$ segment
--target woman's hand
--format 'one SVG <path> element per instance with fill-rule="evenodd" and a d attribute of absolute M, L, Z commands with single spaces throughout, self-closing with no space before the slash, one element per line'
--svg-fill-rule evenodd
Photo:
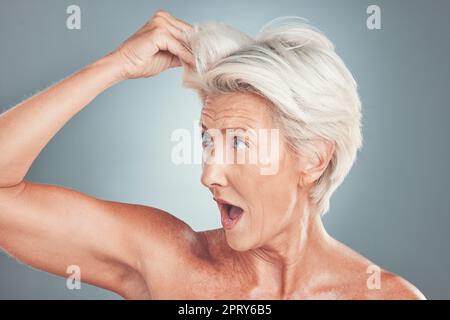
<path fill-rule="evenodd" d="M 195 65 L 192 54 L 185 44 L 183 31 L 191 30 L 192 26 L 172 16 L 167 12 L 159 9 L 150 20 L 134 34 L 121 44 L 112 54 L 121 66 L 121 75 L 122 79 L 126 79 L 148 77 L 156 75 L 165 70 L 171 68 L 181 66 L 182 62 L 192 67 Z"/>

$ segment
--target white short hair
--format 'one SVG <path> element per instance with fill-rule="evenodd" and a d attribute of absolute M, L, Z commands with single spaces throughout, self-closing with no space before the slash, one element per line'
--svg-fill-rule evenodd
<path fill-rule="evenodd" d="M 250 91 L 262 96 L 272 103 L 271 113 L 278 122 L 288 147 L 298 153 L 315 152 L 308 140 L 320 137 L 335 142 L 335 151 L 327 168 L 311 190 L 310 196 L 317 206 L 321 215 L 327 213 L 331 195 L 344 179 L 355 161 L 358 149 L 362 147 L 361 118 L 361 104 L 357 89 L 357 85 L 352 75 L 336 52 L 332 43 L 323 33 L 307 24 L 303 18 L 289 16 L 275 19 L 266 24 L 254 38 L 222 22 L 206 22 L 193 25 L 193 29 L 186 34 L 186 43 L 193 53 L 196 63 L 195 70 L 184 68 L 183 85 L 196 91 L 203 102 L 207 95 L 221 94 Z"/>

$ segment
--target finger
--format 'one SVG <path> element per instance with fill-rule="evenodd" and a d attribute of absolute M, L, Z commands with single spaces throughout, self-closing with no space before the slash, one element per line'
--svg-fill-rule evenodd
<path fill-rule="evenodd" d="M 181 29 L 176 26 L 167 18 L 165 16 L 159 15 L 152 20 L 153 24 L 161 27 L 168 30 L 175 38 L 182 42 L 182 43 L 190 52 L 191 50 L 189 47 L 186 43 L 187 39 L 186 38 L 186 34 L 187 30 L 185 29 Z"/>
<path fill-rule="evenodd" d="M 166 34 L 165 36 L 159 38 L 160 40 L 156 42 L 160 50 L 166 50 L 170 52 L 176 56 L 180 59 L 193 66 L 195 65 L 195 62 L 192 53 L 184 46 L 174 37 L 170 34 Z"/>
<path fill-rule="evenodd" d="M 182 42 L 185 42 L 186 40 L 182 31 L 179 29 L 175 27 L 168 22 L 168 24 L 164 26 L 172 35 L 173 36 L 178 40 Z"/>
<path fill-rule="evenodd" d="M 178 58 L 191 65 L 191 66 L 195 66 L 195 63 L 194 58 L 191 52 L 180 42 L 173 38 L 168 40 L 168 49 L 171 53 L 175 54 Z"/>
<path fill-rule="evenodd" d="M 188 31 L 192 29 L 193 29 L 192 25 L 175 17 L 168 12 L 164 10 L 158 10 L 157 13 L 168 20 L 173 26 L 179 28 L 180 30 L 184 30 Z"/>
<path fill-rule="evenodd" d="M 137 30 L 136 34 L 144 32 L 154 28 L 156 24 L 157 25 L 165 25 L 168 23 L 170 23 L 166 17 L 167 15 L 162 12 L 164 11 L 160 10 L 157 10 L 152 17 L 150 17 L 143 26 Z"/>
<path fill-rule="evenodd" d="M 182 64 L 179 59 L 178 57 L 173 55 L 172 57 L 173 57 L 169 66 L 169 68 L 179 67 L 183 65 Z"/>

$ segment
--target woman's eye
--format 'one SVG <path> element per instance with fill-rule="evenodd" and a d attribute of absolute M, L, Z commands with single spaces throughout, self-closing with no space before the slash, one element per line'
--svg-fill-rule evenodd
<path fill-rule="evenodd" d="M 208 147 L 212 140 L 210 135 L 206 132 L 203 132 L 202 135 L 202 145 L 204 148 Z"/>
<path fill-rule="evenodd" d="M 247 146 L 246 142 L 239 137 L 238 136 L 234 136 L 233 139 L 233 147 L 238 150 L 246 148 Z"/>

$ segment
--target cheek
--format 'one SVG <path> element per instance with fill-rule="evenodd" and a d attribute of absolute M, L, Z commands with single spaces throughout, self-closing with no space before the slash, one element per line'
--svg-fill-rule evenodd
<path fill-rule="evenodd" d="M 266 224 L 273 224 L 281 221 L 287 214 L 292 205 L 292 201 L 296 198 L 297 188 L 297 174 L 294 170 L 294 165 L 289 157 L 285 157 L 283 152 L 276 159 L 279 163 L 279 169 L 276 173 L 268 175 L 261 174 L 261 164 L 243 164 L 234 166 L 233 182 L 234 188 L 238 193 L 245 206 L 244 210 L 248 210 L 251 221 L 252 228 L 259 228 Z"/>
<path fill-rule="evenodd" d="M 294 203 L 297 198 L 297 184 L 298 180 L 297 173 L 292 168 L 292 164 L 288 163 L 282 159 L 280 169 L 277 174 L 271 175 L 266 175 L 254 174 L 253 178 L 255 181 L 255 190 L 258 191 L 254 193 L 256 198 L 254 203 L 256 204 L 258 215 L 263 215 L 262 219 L 270 224 L 278 224 L 283 221 L 283 218 L 289 219 Z"/>
<path fill-rule="evenodd" d="M 266 221 L 274 222 L 280 219 L 290 207 L 293 199 L 296 195 L 296 181 L 294 172 L 281 171 L 275 175 L 263 175 L 259 174 L 258 168 L 246 168 L 246 170 L 241 170 L 238 181 L 240 181 L 242 199 L 250 212 L 251 218 L 254 222 L 260 223 Z"/>
<path fill-rule="evenodd" d="M 290 206 L 293 198 L 296 194 L 295 182 L 293 178 L 289 176 L 275 176 L 268 178 L 266 182 L 263 182 L 263 187 L 261 191 L 261 198 L 264 206 L 272 217 L 279 219 Z"/>

